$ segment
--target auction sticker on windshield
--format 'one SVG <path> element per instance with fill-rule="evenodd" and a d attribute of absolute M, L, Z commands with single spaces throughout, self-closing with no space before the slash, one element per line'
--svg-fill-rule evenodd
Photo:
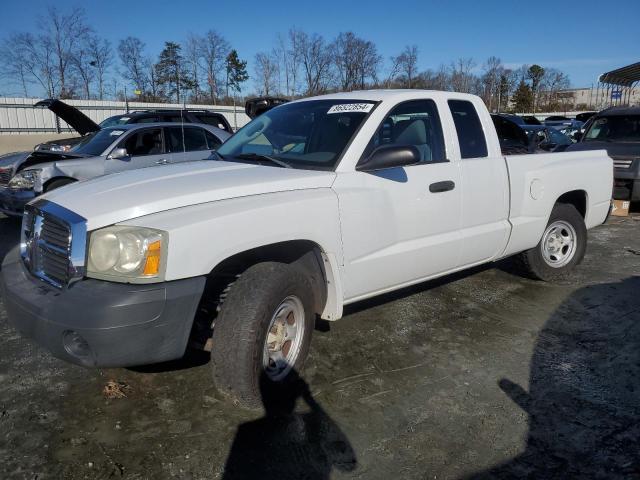
<path fill-rule="evenodd" d="M 354 103 L 350 104 L 342 104 L 334 105 L 328 110 L 327 114 L 341 113 L 350 112 L 361 112 L 368 113 L 373 108 L 374 104 L 372 103 Z"/>
<path fill-rule="evenodd" d="M 111 136 L 119 136 L 123 134 L 124 132 L 124 130 L 115 130 L 110 133 Z"/>

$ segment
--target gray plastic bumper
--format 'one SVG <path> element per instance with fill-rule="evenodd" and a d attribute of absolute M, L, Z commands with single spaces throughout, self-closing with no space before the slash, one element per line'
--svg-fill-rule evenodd
<path fill-rule="evenodd" d="M 11 324 L 19 331 L 49 350 L 57 357 L 80 365 L 99 367 L 122 367 L 149 364 L 180 358 L 184 355 L 194 318 L 205 284 L 205 276 L 156 284 L 140 285 L 124 284 L 88 279 L 76 283 L 66 290 L 58 290 L 32 276 L 25 268 L 16 247 L 4 260 L 0 274 L 0 291 Z"/>
<path fill-rule="evenodd" d="M 23 216 L 24 206 L 36 197 L 36 193 L 30 190 L 12 190 L 8 188 L 4 188 L 0 187 L 0 212 L 13 216 Z"/>

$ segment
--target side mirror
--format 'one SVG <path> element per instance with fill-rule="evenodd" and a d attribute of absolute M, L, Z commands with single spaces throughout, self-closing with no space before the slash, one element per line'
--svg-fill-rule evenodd
<path fill-rule="evenodd" d="M 421 158 L 420 153 L 417 147 L 412 145 L 405 145 L 403 146 L 393 145 L 382 146 L 375 149 L 368 158 L 361 163 L 357 165 L 356 170 L 361 171 L 373 171 L 399 167 L 407 166 L 419 163 Z"/>
<path fill-rule="evenodd" d="M 572 138 L 574 142 L 578 142 L 580 141 L 582 137 L 582 133 L 578 130 L 579 131 L 574 132 L 572 136 Z"/>
<path fill-rule="evenodd" d="M 108 159 L 124 159 L 129 157 L 129 155 L 126 149 L 127 148 L 115 148 L 108 157 Z"/>

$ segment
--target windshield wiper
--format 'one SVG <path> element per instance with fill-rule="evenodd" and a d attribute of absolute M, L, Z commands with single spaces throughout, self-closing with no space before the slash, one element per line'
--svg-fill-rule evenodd
<path fill-rule="evenodd" d="M 293 168 L 291 165 L 283 161 L 267 155 L 258 154 L 254 153 L 245 153 L 243 154 L 234 155 L 234 158 L 245 160 L 263 161 L 265 160 L 284 168 Z"/>

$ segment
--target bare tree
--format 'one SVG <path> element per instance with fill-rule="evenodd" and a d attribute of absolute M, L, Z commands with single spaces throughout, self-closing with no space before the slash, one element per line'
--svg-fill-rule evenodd
<path fill-rule="evenodd" d="M 333 59 L 336 69 L 339 85 L 342 90 L 351 90 L 365 87 L 366 79 L 376 80 L 381 58 L 378 54 L 375 46 L 372 42 L 364 40 L 358 37 L 352 32 L 340 33 L 331 46 Z"/>
<path fill-rule="evenodd" d="M 70 61 L 74 72 L 78 75 L 81 82 L 85 99 L 90 99 L 90 91 L 91 85 L 95 77 L 92 55 L 88 47 L 88 40 L 87 43 L 76 50 L 73 54 Z"/>
<path fill-rule="evenodd" d="M 450 77 L 451 87 L 453 91 L 467 93 L 471 93 L 474 87 L 475 77 L 472 73 L 472 71 L 476 64 L 472 58 L 460 58 L 450 66 Z"/>
<path fill-rule="evenodd" d="M 147 57 L 144 61 L 144 70 L 145 70 L 148 82 L 148 89 L 145 95 L 145 99 L 153 101 L 157 101 L 161 99 L 162 95 L 160 89 L 158 77 L 156 69 L 156 65 L 151 57 Z"/>
<path fill-rule="evenodd" d="M 59 95 L 64 98 L 72 96 L 69 79 L 70 69 L 74 58 L 81 46 L 83 41 L 90 32 L 90 28 L 85 23 L 85 11 L 81 8 L 72 9 L 70 13 L 63 14 L 55 7 L 51 6 L 47 10 L 46 18 L 41 19 L 41 24 L 45 26 L 43 35 L 46 36 L 51 47 L 57 80 L 59 84 Z"/>
<path fill-rule="evenodd" d="M 503 69 L 502 64 L 500 59 L 494 56 L 490 56 L 483 67 L 484 73 L 481 80 L 481 95 L 489 110 L 492 111 L 494 106 L 497 106 L 499 93 L 500 79 Z"/>
<path fill-rule="evenodd" d="M 147 91 L 149 84 L 148 67 L 149 69 L 149 61 L 145 60 L 144 53 L 145 44 L 138 37 L 128 37 L 118 43 L 118 53 L 124 70 L 123 75 L 125 79 L 130 81 L 135 87 L 143 92 Z"/>
<path fill-rule="evenodd" d="M 292 44 L 293 55 L 299 58 L 301 63 L 306 85 L 306 95 L 312 95 L 325 92 L 331 81 L 331 53 L 330 49 L 321 35 L 315 34 L 310 35 L 303 31 L 299 30 L 293 30 L 290 34 L 292 38 L 291 42 Z"/>
<path fill-rule="evenodd" d="M 101 39 L 95 35 L 90 35 L 87 42 L 87 46 L 91 59 L 91 64 L 95 71 L 95 76 L 97 81 L 98 93 L 98 99 L 104 100 L 106 77 L 107 71 L 113 60 L 113 53 L 110 42 L 105 39 Z"/>
<path fill-rule="evenodd" d="M 55 73 L 53 46 L 49 38 L 43 35 L 36 36 L 30 33 L 18 33 L 10 36 L 5 45 L 3 52 L 3 60 L 13 67 L 11 68 L 20 72 L 25 81 L 22 88 L 26 91 L 26 86 L 27 78 L 33 78 L 36 83 L 40 85 L 48 97 L 55 97 L 58 92 L 58 87 L 59 83 Z"/>
<path fill-rule="evenodd" d="M 413 88 L 413 84 L 418 72 L 417 61 L 418 63 L 418 47 L 414 45 L 412 46 L 406 46 L 402 52 L 397 57 L 391 57 L 392 65 L 393 65 L 392 70 L 394 77 L 398 76 L 402 77 L 399 80 L 408 88 Z"/>
<path fill-rule="evenodd" d="M 255 57 L 255 63 L 254 67 L 255 81 L 259 94 L 267 96 L 273 94 L 277 87 L 277 81 L 279 68 L 276 59 L 270 54 L 263 52 L 258 52 Z"/>
<path fill-rule="evenodd" d="M 200 79 L 201 73 L 200 69 L 201 59 L 201 53 L 202 51 L 201 46 L 203 41 L 202 37 L 196 35 L 190 34 L 187 39 L 185 46 L 185 56 L 184 54 L 185 68 L 189 70 L 189 75 L 193 83 L 193 100 L 196 104 L 200 99 Z"/>
<path fill-rule="evenodd" d="M 206 81 L 209 88 L 209 96 L 211 101 L 215 104 L 220 90 L 221 81 L 220 79 L 226 70 L 226 58 L 230 51 L 230 46 L 224 37 L 213 30 L 209 30 L 202 38 L 200 46 L 200 55 L 206 77 Z"/>
<path fill-rule="evenodd" d="M 545 94 L 547 106 L 547 111 L 559 109 L 561 107 L 560 102 L 560 91 L 569 88 L 570 84 L 569 77 L 562 72 L 554 68 L 546 68 L 540 82 L 541 86 L 540 88 Z"/>
<path fill-rule="evenodd" d="M 0 72 L 1 76 L 10 80 L 18 80 L 24 97 L 28 97 L 28 84 L 32 80 L 27 62 L 25 58 L 26 52 L 19 35 L 11 35 L 5 42 L 0 49 L 0 61 L 3 65 L 3 69 Z"/>

